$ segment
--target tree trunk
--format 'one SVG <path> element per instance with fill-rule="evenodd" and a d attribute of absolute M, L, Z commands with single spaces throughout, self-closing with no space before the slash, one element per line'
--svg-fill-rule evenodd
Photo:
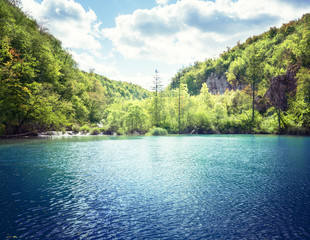
<path fill-rule="evenodd" d="M 278 118 L 278 127 L 280 132 L 281 126 L 281 118 L 280 113 L 281 115 L 280 110 L 279 108 L 277 112 Z"/>

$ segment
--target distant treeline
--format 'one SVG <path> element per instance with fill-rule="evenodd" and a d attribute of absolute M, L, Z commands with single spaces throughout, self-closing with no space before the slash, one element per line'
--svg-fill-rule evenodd
<path fill-rule="evenodd" d="M 285 24 L 280 28 L 273 28 L 259 36 L 252 37 L 221 54 L 219 58 L 207 60 L 182 69 L 173 77 L 170 86 L 163 90 L 157 75 L 154 82 L 154 93 L 133 84 L 110 80 L 97 74 L 80 71 L 69 52 L 62 47 L 61 42 L 50 34 L 34 20 L 28 17 L 16 6 L 16 1 L 0 0 L 0 135 L 13 135 L 36 131 L 57 130 L 90 131 L 90 127 L 101 126 L 93 132 L 97 134 L 99 130 L 105 134 L 152 133 L 196 133 L 200 134 L 213 133 L 277 133 L 310 134 L 310 14 L 306 14 L 299 20 Z M 206 83 L 211 74 L 225 77 L 232 86 L 239 86 L 239 91 L 228 90 L 223 94 L 212 95 Z"/>

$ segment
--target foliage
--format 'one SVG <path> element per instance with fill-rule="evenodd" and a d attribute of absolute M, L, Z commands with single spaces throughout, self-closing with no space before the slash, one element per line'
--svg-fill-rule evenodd
<path fill-rule="evenodd" d="M 6 21 L 0 21 L 0 118 L 1 134 L 14 134 L 34 130 L 55 130 L 72 122 L 76 122 L 82 125 L 86 123 L 99 123 L 104 116 L 103 114 L 108 104 L 123 99 L 142 99 L 149 96 L 149 91 L 133 84 L 113 81 L 93 73 L 87 73 L 80 71 L 68 51 L 62 48 L 61 42 L 48 33 L 35 21 L 26 16 L 18 7 L 18 1 L 0 1 L 0 18 Z"/>
<path fill-rule="evenodd" d="M 61 130 L 62 134 L 65 134 L 66 133 L 66 129 L 63 127 L 61 127 L 60 132 Z"/>
<path fill-rule="evenodd" d="M 165 129 L 158 127 L 153 127 L 149 130 L 148 135 L 153 136 L 164 136 L 168 134 L 168 131 Z"/>
<path fill-rule="evenodd" d="M 285 24 L 280 28 L 273 28 L 258 36 L 253 36 L 222 53 L 218 59 L 207 59 L 203 62 L 196 62 L 191 66 L 180 69 L 172 79 L 169 87 L 161 92 L 158 75 L 155 79 L 154 94 L 134 84 L 111 80 L 92 72 L 88 73 L 79 70 L 70 53 L 62 48 L 61 42 L 48 33 L 33 20 L 25 16 L 14 1 L 0 1 L 0 18 L 5 20 L 0 22 L 0 134 L 15 134 L 29 131 L 58 130 L 70 125 L 74 132 L 91 132 L 91 134 L 143 134 L 148 133 L 153 135 L 171 133 L 200 134 L 225 133 L 287 133 L 310 134 L 310 14 L 306 14 L 299 20 Z M 226 77 L 231 87 L 223 94 L 211 95 L 207 80 L 215 74 Z"/>
<path fill-rule="evenodd" d="M 81 132 L 83 133 L 87 133 L 91 131 L 91 128 L 86 124 L 84 124 L 80 129 Z"/>
<path fill-rule="evenodd" d="M 75 123 L 72 127 L 72 131 L 75 133 L 81 132 L 80 131 L 80 126 L 76 124 Z"/>
<path fill-rule="evenodd" d="M 236 46 L 222 53 L 218 59 L 207 59 L 202 62 L 196 62 L 192 65 L 183 68 L 178 71 L 172 79 L 169 89 L 174 89 L 178 88 L 180 79 L 183 78 L 188 88 L 189 95 L 199 95 L 202 84 L 207 82 L 208 78 L 215 73 L 221 76 L 226 76 L 230 84 L 234 87 L 239 86 L 246 82 L 252 81 L 250 77 L 251 68 L 248 68 L 249 64 L 253 60 L 259 63 L 258 66 L 255 64 L 250 64 L 254 67 L 258 67 L 262 70 L 255 72 L 260 74 L 258 80 L 257 89 L 261 89 L 265 92 L 271 78 L 285 73 L 288 67 L 292 65 L 298 64 L 308 68 L 310 64 L 310 14 L 306 14 L 298 21 L 293 21 L 284 25 L 280 29 L 273 27 L 268 31 L 258 36 L 254 36 L 249 38 L 242 44 L 238 42 Z M 256 58 L 249 58 L 254 50 L 256 53 L 251 56 L 257 55 Z M 254 69 L 252 67 L 252 75 Z"/>
<path fill-rule="evenodd" d="M 99 135 L 100 133 L 100 128 L 96 127 L 94 128 L 92 128 L 90 132 L 91 135 Z"/>
<path fill-rule="evenodd" d="M 309 87 L 310 83 L 309 75 L 310 61 L 310 14 L 306 14 L 299 20 L 285 24 L 280 28 L 272 28 L 268 31 L 258 36 L 251 37 L 220 55 L 219 59 L 208 59 L 203 62 L 197 62 L 193 65 L 182 69 L 173 77 L 169 89 L 177 89 L 180 82 L 186 83 L 191 100 L 196 95 L 214 110 L 212 114 L 206 106 L 202 108 L 196 108 L 195 112 L 191 117 L 190 125 L 194 128 L 194 132 L 200 133 L 209 132 L 254 132 L 275 133 L 291 132 L 299 132 L 295 129 L 303 129 L 302 132 L 307 132 L 310 127 Z M 221 97 L 211 97 L 206 85 L 208 78 L 214 73 L 226 77 L 232 89 L 243 89 L 241 94 L 240 90 L 233 94 L 228 91 Z M 252 123 L 248 121 L 249 117 L 249 105 L 252 101 Z M 187 133 L 191 129 L 187 125 Z M 254 121 L 254 116 L 260 119 Z"/>

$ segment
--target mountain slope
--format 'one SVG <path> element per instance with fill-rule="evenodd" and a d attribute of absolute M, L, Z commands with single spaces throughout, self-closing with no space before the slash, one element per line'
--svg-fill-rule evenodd
<path fill-rule="evenodd" d="M 253 48 L 257 48 L 261 56 L 262 68 L 262 80 L 260 86 L 266 91 L 271 78 L 285 73 L 289 66 L 298 65 L 302 67 L 309 68 L 310 60 L 310 14 L 305 14 L 300 20 L 291 22 L 287 24 L 283 24 L 282 28 L 270 28 L 270 30 L 258 36 L 249 37 L 243 44 L 238 43 L 235 47 L 222 53 L 218 59 L 208 59 L 203 62 L 197 62 L 193 65 L 180 70 L 173 78 L 170 87 L 173 89 L 179 85 L 180 78 L 183 83 L 186 83 L 190 94 L 195 95 L 199 94 L 202 84 L 207 82 L 210 92 L 214 94 L 218 92 L 222 94 L 227 89 L 243 88 L 247 75 L 246 70 L 248 66 L 247 60 Z"/>
<path fill-rule="evenodd" d="M 15 134 L 35 130 L 57 129 L 72 123 L 88 123 L 99 122 L 108 103 L 112 102 L 113 98 L 134 99 L 141 99 L 149 96 L 149 92 L 136 85 L 114 81 L 98 75 L 85 73 L 79 70 L 70 53 L 63 49 L 60 41 L 47 32 L 35 21 L 26 16 L 14 3 L 16 1 L 0 0 L 0 7 L 0 110 L 0 134 Z"/>

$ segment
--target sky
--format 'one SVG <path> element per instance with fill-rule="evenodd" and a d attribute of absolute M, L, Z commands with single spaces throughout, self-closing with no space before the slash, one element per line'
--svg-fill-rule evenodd
<path fill-rule="evenodd" d="M 62 41 L 63 47 L 70 52 L 81 70 L 87 71 L 92 70 L 111 79 L 135 83 L 147 89 L 151 89 L 156 69 L 158 69 L 159 75 L 164 86 L 168 85 L 179 69 L 188 66 L 196 61 L 203 61 L 209 58 L 216 58 L 229 47 L 234 47 L 238 41 L 243 42 L 251 36 L 260 34 L 275 26 L 279 27 L 284 23 L 301 18 L 303 14 L 310 12 L 310 0 L 156 0 L 21 0 L 24 12 L 36 19 L 40 24 L 47 28 L 49 32 Z"/>

